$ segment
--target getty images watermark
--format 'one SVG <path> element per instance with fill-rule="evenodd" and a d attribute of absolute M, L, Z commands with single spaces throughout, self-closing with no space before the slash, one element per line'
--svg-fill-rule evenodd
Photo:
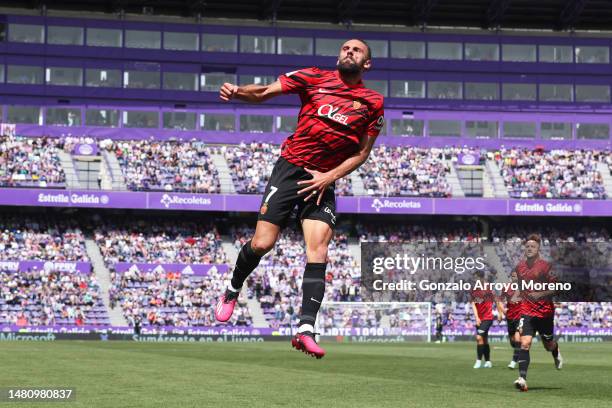
<path fill-rule="evenodd" d="M 501 244 L 479 243 L 379 243 L 367 242 L 362 244 L 362 255 L 361 296 L 364 301 L 410 301 L 463 302 L 471 300 L 475 291 L 489 291 L 499 296 L 515 291 L 518 296 L 541 298 L 545 297 L 554 301 L 611 301 L 612 295 L 609 284 L 612 280 L 611 247 L 610 243 L 545 243 L 534 253 L 527 253 L 523 244 L 519 242 Z"/>

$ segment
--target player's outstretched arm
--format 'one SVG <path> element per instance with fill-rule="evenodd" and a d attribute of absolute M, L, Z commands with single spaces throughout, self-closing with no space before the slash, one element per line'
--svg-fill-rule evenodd
<path fill-rule="evenodd" d="M 260 85 L 252 84 L 244 86 L 239 86 L 229 83 L 224 83 L 220 89 L 220 99 L 227 102 L 232 99 L 238 99 L 246 102 L 255 103 L 260 103 L 265 101 L 282 93 L 282 89 L 280 81 L 278 80 L 268 85 Z"/>

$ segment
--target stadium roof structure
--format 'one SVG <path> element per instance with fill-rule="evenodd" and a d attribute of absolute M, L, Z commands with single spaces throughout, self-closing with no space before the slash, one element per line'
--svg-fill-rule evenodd
<path fill-rule="evenodd" d="M 468 27 L 490 29 L 504 29 L 513 28 L 553 30 L 599 30 L 612 31 L 612 0 L 320 0 L 123 0 L 25 0 L 1 1 L 3 7 L 29 8 L 52 11 L 59 10 L 84 10 L 94 12 L 176 16 L 204 18 L 230 18 L 251 19 L 274 22 L 287 21 L 317 22 L 348 25 L 359 24 L 368 24 L 426 28 L 431 27 Z"/>

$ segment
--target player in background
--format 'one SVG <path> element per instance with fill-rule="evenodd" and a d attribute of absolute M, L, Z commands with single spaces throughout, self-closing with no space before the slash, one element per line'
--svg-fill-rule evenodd
<path fill-rule="evenodd" d="M 492 368 L 492 364 L 490 360 L 490 347 L 488 343 L 488 334 L 493 322 L 493 306 L 496 305 L 498 312 L 498 321 L 503 320 L 503 308 L 500 302 L 496 300 L 495 293 L 490 290 L 484 290 L 478 289 L 471 292 L 472 301 L 471 303 L 476 323 L 477 360 L 472 368 L 478 369 L 482 367 L 482 359 L 485 358 L 484 368 Z M 481 271 L 476 271 L 476 279 L 484 283 L 484 273 Z"/>
<path fill-rule="evenodd" d="M 442 341 L 442 334 L 444 325 L 443 324 L 443 320 L 442 315 L 440 312 L 436 312 L 435 315 L 435 329 L 436 327 L 435 342 L 437 343 L 441 343 Z"/>
<path fill-rule="evenodd" d="M 298 332 L 292 339 L 292 347 L 318 358 L 324 357 L 325 352 L 315 341 L 314 325 L 324 294 L 328 247 L 336 222 L 334 182 L 352 172 L 365 162 L 383 125 L 383 96 L 364 87 L 361 75 L 372 67 L 370 47 L 362 40 L 354 39 L 346 42 L 341 46 L 337 62 L 337 70 L 331 71 L 309 68 L 286 73 L 269 86 L 253 85 L 242 86 L 226 83 L 220 88 L 220 98 L 224 101 L 236 99 L 256 104 L 282 94 L 299 94 L 302 105 L 299 114 L 296 130 L 282 145 L 281 152 L 264 193 L 254 236 L 241 249 L 228 288 L 217 304 L 215 314 L 217 320 L 223 322 L 230 319 L 243 283 L 260 262 L 261 257 L 272 249 L 282 228 L 287 224 L 293 209 L 297 206 L 306 245 L 306 263 L 302 286 L 303 296 Z"/>
<path fill-rule="evenodd" d="M 504 298 L 506 302 L 506 309 L 505 314 L 507 322 L 508 336 L 511 346 L 513 349 L 513 356 L 507 368 L 515 369 L 517 364 L 520 347 L 520 336 L 518 329 L 521 313 L 520 291 L 510 289 L 502 294 L 502 298 Z M 515 270 L 513 270 L 510 277 L 512 283 L 518 283 L 518 278 Z"/>
<path fill-rule="evenodd" d="M 530 349 L 534 335 L 538 332 L 546 350 L 552 354 L 556 368 L 560 370 L 563 364 L 563 360 L 559 350 L 558 344 L 554 339 L 554 304 L 551 298 L 555 292 L 550 290 L 542 291 L 529 291 L 521 290 L 521 316 L 518 328 L 520 335 L 521 346 L 518 357 L 519 377 L 514 383 L 515 387 L 521 391 L 527 391 L 527 373 L 530 361 Z M 519 283 L 523 281 L 531 281 L 545 283 L 555 282 L 556 278 L 551 271 L 552 265 L 540 257 L 541 237 L 536 234 L 530 234 L 525 243 L 525 258 L 518 263 L 515 269 Z"/>

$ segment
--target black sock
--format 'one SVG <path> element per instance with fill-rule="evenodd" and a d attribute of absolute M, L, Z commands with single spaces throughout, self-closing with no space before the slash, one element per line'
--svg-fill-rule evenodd
<path fill-rule="evenodd" d="M 254 252 L 251 246 L 251 240 L 249 240 L 242 248 L 240 252 L 232 275 L 231 284 L 234 289 L 240 289 L 245 281 L 252 271 L 256 268 L 262 258 Z"/>
<path fill-rule="evenodd" d="M 490 361 L 490 347 L 488 343 L 482 346 L 484 346 L 484 355 L 485 361 Z"/>
<path fill-rule="evenodd" d="M 480 360 L 482 359 L 484 352 L 484 345 L 481 345 L 477 344 L 477 359 Z"/>
<path fill-rule="evenodd" d="M 559 351 L 558 342 L 557 344 L 556 342 L 555 347 L 551 352 L 554 358 L 556 359 L 558 357 Z"/>
<path fill-rule="evenodd" d="M 299 325 L 309 324 L 314 326 L 319 309 L 324 296 L 325 288 L 325 274 L 327 263 L 307 263 L 306 266 L 303 278 L 302 289 L 303 293 L 302 308 Z"/>
<path fill-rule="evenodd" d="M 519 367 L 519 373 L 520 377 L 527 378 L 527 372 L 530 361 L 530 355 L 529 350 L 520 349 L 519 352 L 519 361 L 518 359 Z"/>
<path fill-rule="evenodd" d="M 518 359 L 520 348 L 520 343 L 514 342 L 513 340 L 512 345 L 514 350 L 513 353 L 512 361 L 516 362 Z"/>

